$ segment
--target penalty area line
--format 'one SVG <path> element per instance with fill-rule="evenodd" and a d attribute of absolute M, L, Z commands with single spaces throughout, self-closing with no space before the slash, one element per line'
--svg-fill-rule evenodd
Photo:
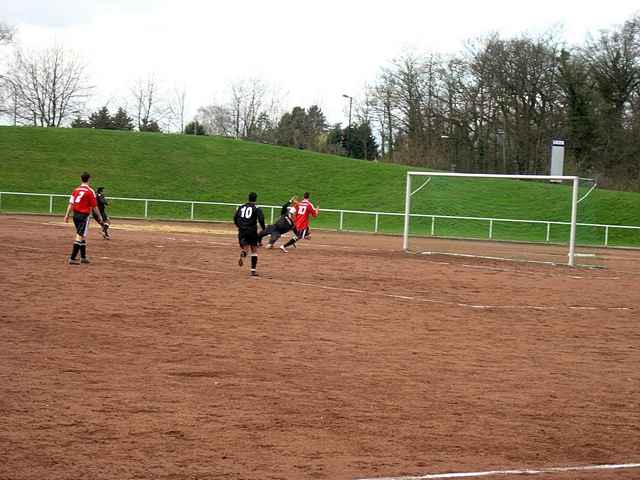
<path fill-rule="evenodd" d="M 523 469 L 497 470 L 473 472 L 444 473 L 438 474 L 428 474 L 416 476 L 377 477 L 360 478 L 356 480 L 428 480 L 443 479 L 466 478 L 513 475 L 532 475 L 581 471 L 581 472 L 592 471 L 629 469 L 640 468 L 640 463 L 629 463 L 625 464 L 613 464 L 595 465 L 541 468 L 537 469 Z"/>

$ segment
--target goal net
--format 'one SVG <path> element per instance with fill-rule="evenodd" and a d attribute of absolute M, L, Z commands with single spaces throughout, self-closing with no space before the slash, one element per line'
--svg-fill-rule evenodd
<path fill-rule="evenodd" d="M 403 241 L 403 250 L 420 254 L 439 254 L 560 264 L 575 266 L 578 260 L 592 255 L 577 252 L 578 235 L 577 226 L 580 207 L 588 205 L 588 198 L 595 186 L 595 182 L 574 176 L 555 176 L 476 174 L 411 171 L 407 173 Z"/>

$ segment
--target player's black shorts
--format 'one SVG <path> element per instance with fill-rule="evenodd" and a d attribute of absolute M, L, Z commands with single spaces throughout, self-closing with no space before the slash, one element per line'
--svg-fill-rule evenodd
<path fill-rule="evenodd" d="M 268 225 L 265 230 L 264 230 L 258 234 L 259 240 L 261 240 L 266 236 L 270 236 L 269 243 L 272 245 L 288 230 L 282 231 L 274 223 L 273 225 Z"/>
<path fill-rule="evenodd" d="M 77 234 L 84 237 L 87 235 L 90 216 L 89 214 L 82 213 L 73 211 L 73 219 Z"/>
<path fill-rule="evenodd" d="M 254 230 L 239 230 L 238 235 L 239 244 L 241 247 L 248 246 L 257 246 L 259 242 L 259 238 L 258 235 L 257 230 L 253 229 Z"/>
<path fill-rule="evenodd" d="M 308 235 L 309 229 L 308 227 L 302 230 L 294 229 L 294 233 L 297 238 L 299 239 L 303 239 Z"/>

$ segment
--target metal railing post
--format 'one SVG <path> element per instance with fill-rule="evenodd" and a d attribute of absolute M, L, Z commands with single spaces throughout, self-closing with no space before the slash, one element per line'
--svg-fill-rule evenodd
<path fill-rule="evenodd" d="M 0 211 L 2 208 L 2 193 L 0 193 Z"/>
<path fill-rule="evenodd" d="M 492 239 L 493 237 L 493 219 L 490 219 L 489 222 L 489 239 Z"/>
<path fill-rule="evenodd" d="M 194 220 L 194 208 L 195 202 L 191 202 L 191 208 L 190 219 L 193 220 Z"/>
<path fill-rule="evenodd" d="M 432 216 L 431 232 L 431 236 L 435 236 L 435 216 Z"/>
<path fill-rule="evenodd" d="M 605 247 L 608 246 L 608 240 L 609 228 L 608 224 L 605 228 L 605 240 L 604 245 Z"/>
<path fill-rule="evenodd" d="M 379 215 L 377 212 L 375 215 L 375 222 L 374 229 L 374 233 L 378 233 L 379 221 Z"/>
<path fill-rule="evenodd" d="M 145 205 L 144 218 L 148 218 L 148 200 L 145 200 Z"/>
<path fill-rule="evenodd" d="M 53 212 L 53 195 L 50 195 L 49 198 L 49 213 L 52 214 Z"/>
<path fill-rule="evenodd" d="M 344 211 L 341 210 L 340 212 L 339 225 L 339 230 L 342 231 L 343 229 L 343 223 Z"/>
<path fill-rule="evenodd" d="M 546 239 L 547 244 L 550 240 L 550 233 L 551 223 L 549 222 L 547 222 Z"/>
<path fill-rule="evenodd" d="M 270 222 L 272 225 L 274 221 L 274 207 L 271 207 Z"/>

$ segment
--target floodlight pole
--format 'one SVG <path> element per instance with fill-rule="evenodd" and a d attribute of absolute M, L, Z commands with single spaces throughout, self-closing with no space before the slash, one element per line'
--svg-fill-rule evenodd
<path fill-rule="evenodd" d="M 403 250 L 406 252 L 408 249 L 408 233 L 410 213 L 411 191 L 411 173 L 407 172 L 406 184 L 405 205 L 405 212 L 403 236 Z"/>

